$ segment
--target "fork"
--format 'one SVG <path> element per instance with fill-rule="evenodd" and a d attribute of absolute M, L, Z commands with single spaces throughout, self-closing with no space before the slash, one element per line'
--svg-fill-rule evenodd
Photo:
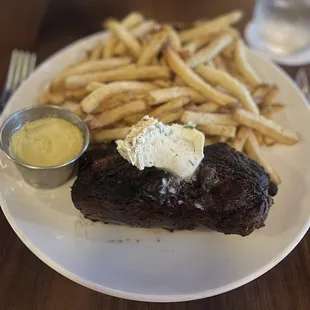
<path fill-rule="evenodd" d="M 7 102 L 11 96 L 22 82 L 27 78 L 34 69 L 36 64 L 36 54 L 25 51 L 14 49 L 12 53 L 9 65 L 9 69 L 8 71 L 4 88 L 3 88 L 0 100 L 0 114 L 5 106 Z"/>
<path fill-rule="evenodd" d="M 308 74 L 306 69 L 304 68 L 300 68 L 297 72 L 295 80 L 297 84 L 300 88 L 301 90 L 308 100 L 308 104 L 310 105 L 310 88 Z"/>

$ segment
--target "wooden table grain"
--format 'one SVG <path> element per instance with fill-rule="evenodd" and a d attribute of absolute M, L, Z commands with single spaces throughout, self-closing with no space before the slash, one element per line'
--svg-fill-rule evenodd
<path fill-rule="evenodd" d="M 197 301 L 166 304 L 146 303 L 124 300 L 97 293 L 72 282 L 52 270 L 30 252 L 14 233 L 1 211 L 0 216 L 0 310 L 8 310 L 12 309 L 23 310 L 84 310 L 111 309 L 177 310 L 206 309 L 210 310 L 245 309 L 256 310 L 291 309 L 310 310 L 310 233 L 306 235 L 294 251 L 278 265 L 266 274 L 242 287 L 221 295 Z M 251 16 L 254 4 L 253 0 L 203 0 L 65 0 L 7 0 L 0 3 L 0 86 L 4 81 L 10 55 L 13 48 L 21 48 L 37 52 L 39 63 L 61 48 L 76 40 L 99 30 L 101 21 L 108 16 L 122 17 L 131 10 L 139 10 L 147 16 L 163 21 L 190 21 L 197 18 L 211 17 L 235 8 L 242 8 L 246 15 L 240 26 L 242 29 Z M 297 68 L 286 68 L 290 74 L 294 74 Z"/>

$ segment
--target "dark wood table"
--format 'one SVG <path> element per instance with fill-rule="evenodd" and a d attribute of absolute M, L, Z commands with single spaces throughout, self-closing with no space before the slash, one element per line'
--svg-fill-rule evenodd
<path fill-rule="evenodd" d="M 254 310 L 263 309 L 287 309 L 310 310 L 310 233 L 306 235 L 294 251 L 277 266 L 266 274 L 246 285 L 233 291 L 214 297 L 198 301 L 169 304 L 154 304 L 123 300 L 97 293 L 72 282 L 57 273 L 47 266 L 29 251 L 12 230 L 1 211 L 0 221 L 0 310 L 15 309 L 20 310 L 52 310 L 129 309 L 161 310 L 209 309 L 207 310 L 248 309 Z M 37 52 L 39 63 L 61 48 L 78 39 L 99 30 L 101 21 L 108 16 L 122 17 L 130 11 L 137 10 L 160 21 L 191 21 L 197 18 L 211 17 L 234 8 L 242 8 L 246 14 L 245 18 L 240 27 L 242 29 L 251 16 L 254 4 L 252 0 L 218 0 L 214 1 L 206 0 L 98 0 L 7 0 L 0 3 L 0 86 L 4 81 L 10 55 L 13 48 L 21 48 Z M 286 68 L 290 74 L 294 74 L 297 68 Z"/>

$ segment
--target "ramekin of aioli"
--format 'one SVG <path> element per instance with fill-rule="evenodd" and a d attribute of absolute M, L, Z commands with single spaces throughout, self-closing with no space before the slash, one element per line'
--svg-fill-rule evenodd
<path fill-rule="evenodd" d="M 89 132 L 85 122 L 72 112 L 59 107 L 45 105 L 47 106 L 39 106 L 28 109 L 20 110 L 8 118 L 0 130 L 1 146 L 7 157 L 12 160 L 20 171 L 25 181 L 33 186 L 43 188 L 54 188 L 67 181 L 72 174 L 76 161 L 84 152 L 87 148 L 89 143 Z"/>

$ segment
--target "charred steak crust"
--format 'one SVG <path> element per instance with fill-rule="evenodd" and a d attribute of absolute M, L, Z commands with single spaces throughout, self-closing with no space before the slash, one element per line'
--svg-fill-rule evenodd
<path fill-rule="evenodd" d="M 105 150 L 97 149 L 86 153 L 81 159 L 77 178 L 72 188 L 72 200 L 76 208 L 80 210 L 86 218 L 106 223 L 121 224 L 137 227 L 162 227 L 170 230 L 191 229 L 198 227 L 207 227 L 228 234 L 237 234 L 246 236 L 258 228 L 263 227 L 273 200 L 269 193 L 275 192 L 274 184 L 270 185 L 269 177 L 261 166 L 243 154 L 222 143 L 218 143 L 204 148 L 205 158 L 190 181 L 181 181 L 170 173 L 154 168 L 148 168 L 142 171 L 133 166 L 120 156 L 114 145 L 109 145 Z"/>

